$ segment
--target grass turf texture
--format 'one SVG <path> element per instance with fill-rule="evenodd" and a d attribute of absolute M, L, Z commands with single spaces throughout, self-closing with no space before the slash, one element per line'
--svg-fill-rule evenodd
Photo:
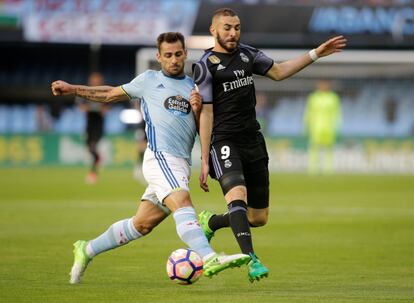
<path fill-rule="evenodd" d="M 343 176 L 313 177 L 298 175 L 272 175 L 271 180 L 271 201 L 270 220 L 266 227 L 252 230 L 256 251 L 270 271 L 270 277 L 258 283 L 250 284 L 247 278 L 247 268 L 229 270 L 212 279 L 202 278 L 193 286 L 179 286 L 169 280 L 165 271 L 166 260 L 171 251 L 184 246 L 177 237 L 172 218 L 166 220 L 148 236 L 123 247 L 98 256 L 89 267 L 81 285 L 68 285 L 68 274 L 72 261 L 72 243 L 79 239 L 91 239 L 102 232 L 115 221 L 132 216 L 144 188 L 133 181 L 131 170 L 104 169 L 97 185 L 84 185 L 84 169 L 60 168 L 41 169 L 0 169 L 0 302 L 250 302 L 414 302 L 414 176 Z M 222 212 L 225 208 L 217 182 L 210 182 L 211 192 L 207 194 L 201 192 L 196 183 L 198 173 L 193 173 L 192 196 L 198 211 L 205 208 Z M 239 252 L 230 230 L 221 230 L 211 242 L 216 251 Z"/>

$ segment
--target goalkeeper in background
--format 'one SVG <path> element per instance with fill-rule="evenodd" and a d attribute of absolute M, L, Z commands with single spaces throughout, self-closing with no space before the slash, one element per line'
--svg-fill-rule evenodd
<path fill-rule="evenodd" d="M 305 131 L 309 138 L 308 149 L 309 153 L 308 164 L 308 172 L 311 174 L 316 174 L 320 172 L 329 174 L 334 172 L 333 161 L 333 148 L 335 144 L 338 130 L 341 120 L 341 102 L 340 98 L 335 92 L 331 90 L 331 84 L 324 80 L 317 83 L 317 90 L 311 93 L 308 97 L 304 117 Z M 323 165 L 321 165 L 321 154 L 322 150 L 324 153 Z"/>

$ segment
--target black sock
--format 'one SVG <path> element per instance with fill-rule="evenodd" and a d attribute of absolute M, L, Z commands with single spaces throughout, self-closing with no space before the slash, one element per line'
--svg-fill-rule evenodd
<path fill-rule="evenodd" d="M 211 217 L 208 223 L 208 225 L 212 231 L 215 231 L 221 228 L 226 227 L 230 227 L 229 214 L 228 212 L 226 213 L 218 215 L 215 215 Z"/>
<path fill-rule="evenodd" d="M 253 248 L 252 240 L 249 223 L 247 216 L 247 204 L 242 200 L 235 200 L 228 204 L 230 225 L 237 240 L 242 252 L 246 254 L 254 253 Z"/>

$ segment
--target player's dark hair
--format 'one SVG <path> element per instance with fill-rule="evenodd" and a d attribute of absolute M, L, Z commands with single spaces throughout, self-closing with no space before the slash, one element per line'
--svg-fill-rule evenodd
<path fill-rule="evenodd" d="M 183 47 L 184 50 L 185 48 L 185 40 L 183 35 L 179 32 L 166 32 L 160 34 L 157 39 L 157 47 L 159 52 L 160 50 L 161 44 L 164 42 L 169 43 L 173 43 L 179 41 L 180 41 Z"/>
<path fill-rule="evenodd" d="M 228 16 L 232 17 L 237 16 L 236 12 L 233 10 L 229 8 L 220 8 L 215 11 L 212 18 L 223 16 Z"/>

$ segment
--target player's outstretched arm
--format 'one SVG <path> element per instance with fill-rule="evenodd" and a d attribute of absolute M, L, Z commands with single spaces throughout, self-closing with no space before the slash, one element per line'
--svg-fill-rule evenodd
<path fill-rule="evenodd" d="M 91 101 L 107 103 L 113 102 L 124 101 L 129 99 L 125 93 L 120 87 L 104 86 L 95 86 L 73 85 L 61 80 L 58 80 L 51 83 L 51 88 L 53 95 L 57 96 L 74 95 L 87 99 Z"/>
<path fill-rule="evenodd" d="M 307 66 L 315 61 L 319 58 L 324 57 L 330 55 L 334 53 L 341 52 L 345 48 L 347 40 L 342 36 L 337 36 L 326 41 L 320 45 L 315 49 L 296 58 L 280 63 L 274 63 L 272 67 L 268 72 L 266 76 L 274 80 L 279 81 L 287 78 L 295 74 Z"/>

